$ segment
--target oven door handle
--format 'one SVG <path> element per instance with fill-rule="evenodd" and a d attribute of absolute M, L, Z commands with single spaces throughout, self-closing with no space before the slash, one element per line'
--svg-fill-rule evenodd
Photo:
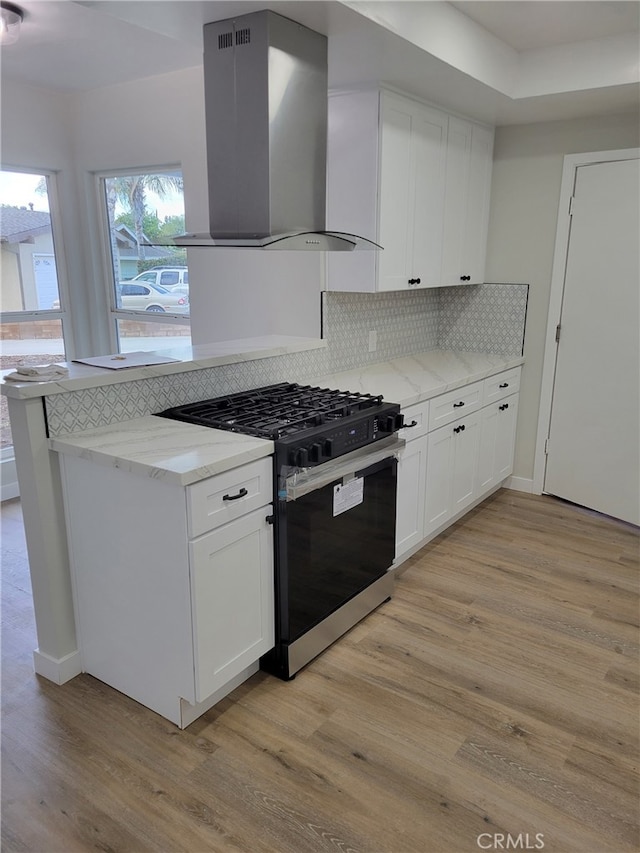
<path fill-rule="evenodd" d="M 285 480 L 286 501 L 294 501 L 301 497 L 340 479 L 351 479 L 356 473 L 388 458 L 397 457 L 399 453 L 406 444 L 405 440 L 393 435 L 360 449 L 344 455 L 312 468 L 298 470 Z"/>

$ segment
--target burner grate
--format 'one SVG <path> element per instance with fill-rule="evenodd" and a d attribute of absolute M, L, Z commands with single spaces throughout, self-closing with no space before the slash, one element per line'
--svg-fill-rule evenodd
<path fill-rule="evenodd" d="M 174 408 L 160 414 L 165 416 L 215 428 L 223 429 L 275 440 L 316 427 L 328 422 L 334 422 L 360 411 L 380 406 L 383 400 L 382 396 L 341 391 L 311 386 L 303 386 L 293 383 L 278 384 Z"/>

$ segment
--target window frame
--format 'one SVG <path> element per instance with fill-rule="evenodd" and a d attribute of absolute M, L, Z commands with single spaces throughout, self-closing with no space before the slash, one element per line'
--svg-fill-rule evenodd
<path fill-rule="evenodd" d="M 60 320 L 65 357 L 69 361 L 75 356 L 74 329 L 71 315 L 69 311 L 70 297 L 69 279 L 63 235 L 61 208 L 59 199 L 58 182 L 59 171 L 40 167 L 17 166 L 3 162 L 0 166 L 0 171 L 42 176 L 46 179 L 52 238 L 54 252 L 60 309 L 29 309 L 21 311 L 0 311 L 0 325 L 45 320 Z"/>

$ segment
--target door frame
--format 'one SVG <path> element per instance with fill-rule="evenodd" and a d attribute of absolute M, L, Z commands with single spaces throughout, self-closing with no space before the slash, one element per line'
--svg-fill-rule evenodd
<path fill-rule="evenodd" d="M 578 167 L 640 158 L 640 148 L 631 148 L 597 152 L 589 152 L 565 155 L 564 160 L 558 212 L 557 227 L 552 269 L 551 284 L 546 333 L 541 390 L 534 462 L 533 491 L 538 494 L 544 493 L 544 484 L 547 458 L 545 448 L 550 429 L 552 401 L 555 380 L 557 351 L 556 328 L 560 322 L 564 293 L 564 286 L 571 228 L 570 206 L 574 191 Z"/>

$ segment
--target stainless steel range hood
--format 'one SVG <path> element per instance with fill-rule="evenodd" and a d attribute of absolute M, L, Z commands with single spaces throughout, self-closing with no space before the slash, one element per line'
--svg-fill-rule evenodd
<path fill-rule="evenodd" d="M 204 25 L 204 50 L 205 107 L 209 197 L 210 231 L 205 234 L 186 234 L 173 240 L 174 245 L 306 250 L 350 250 L 362 248 L 381 248 L 363 237 L 325 230 L 327 106 L 327 42 L 326 37 L 267 9 L 259 12 Z"/>

